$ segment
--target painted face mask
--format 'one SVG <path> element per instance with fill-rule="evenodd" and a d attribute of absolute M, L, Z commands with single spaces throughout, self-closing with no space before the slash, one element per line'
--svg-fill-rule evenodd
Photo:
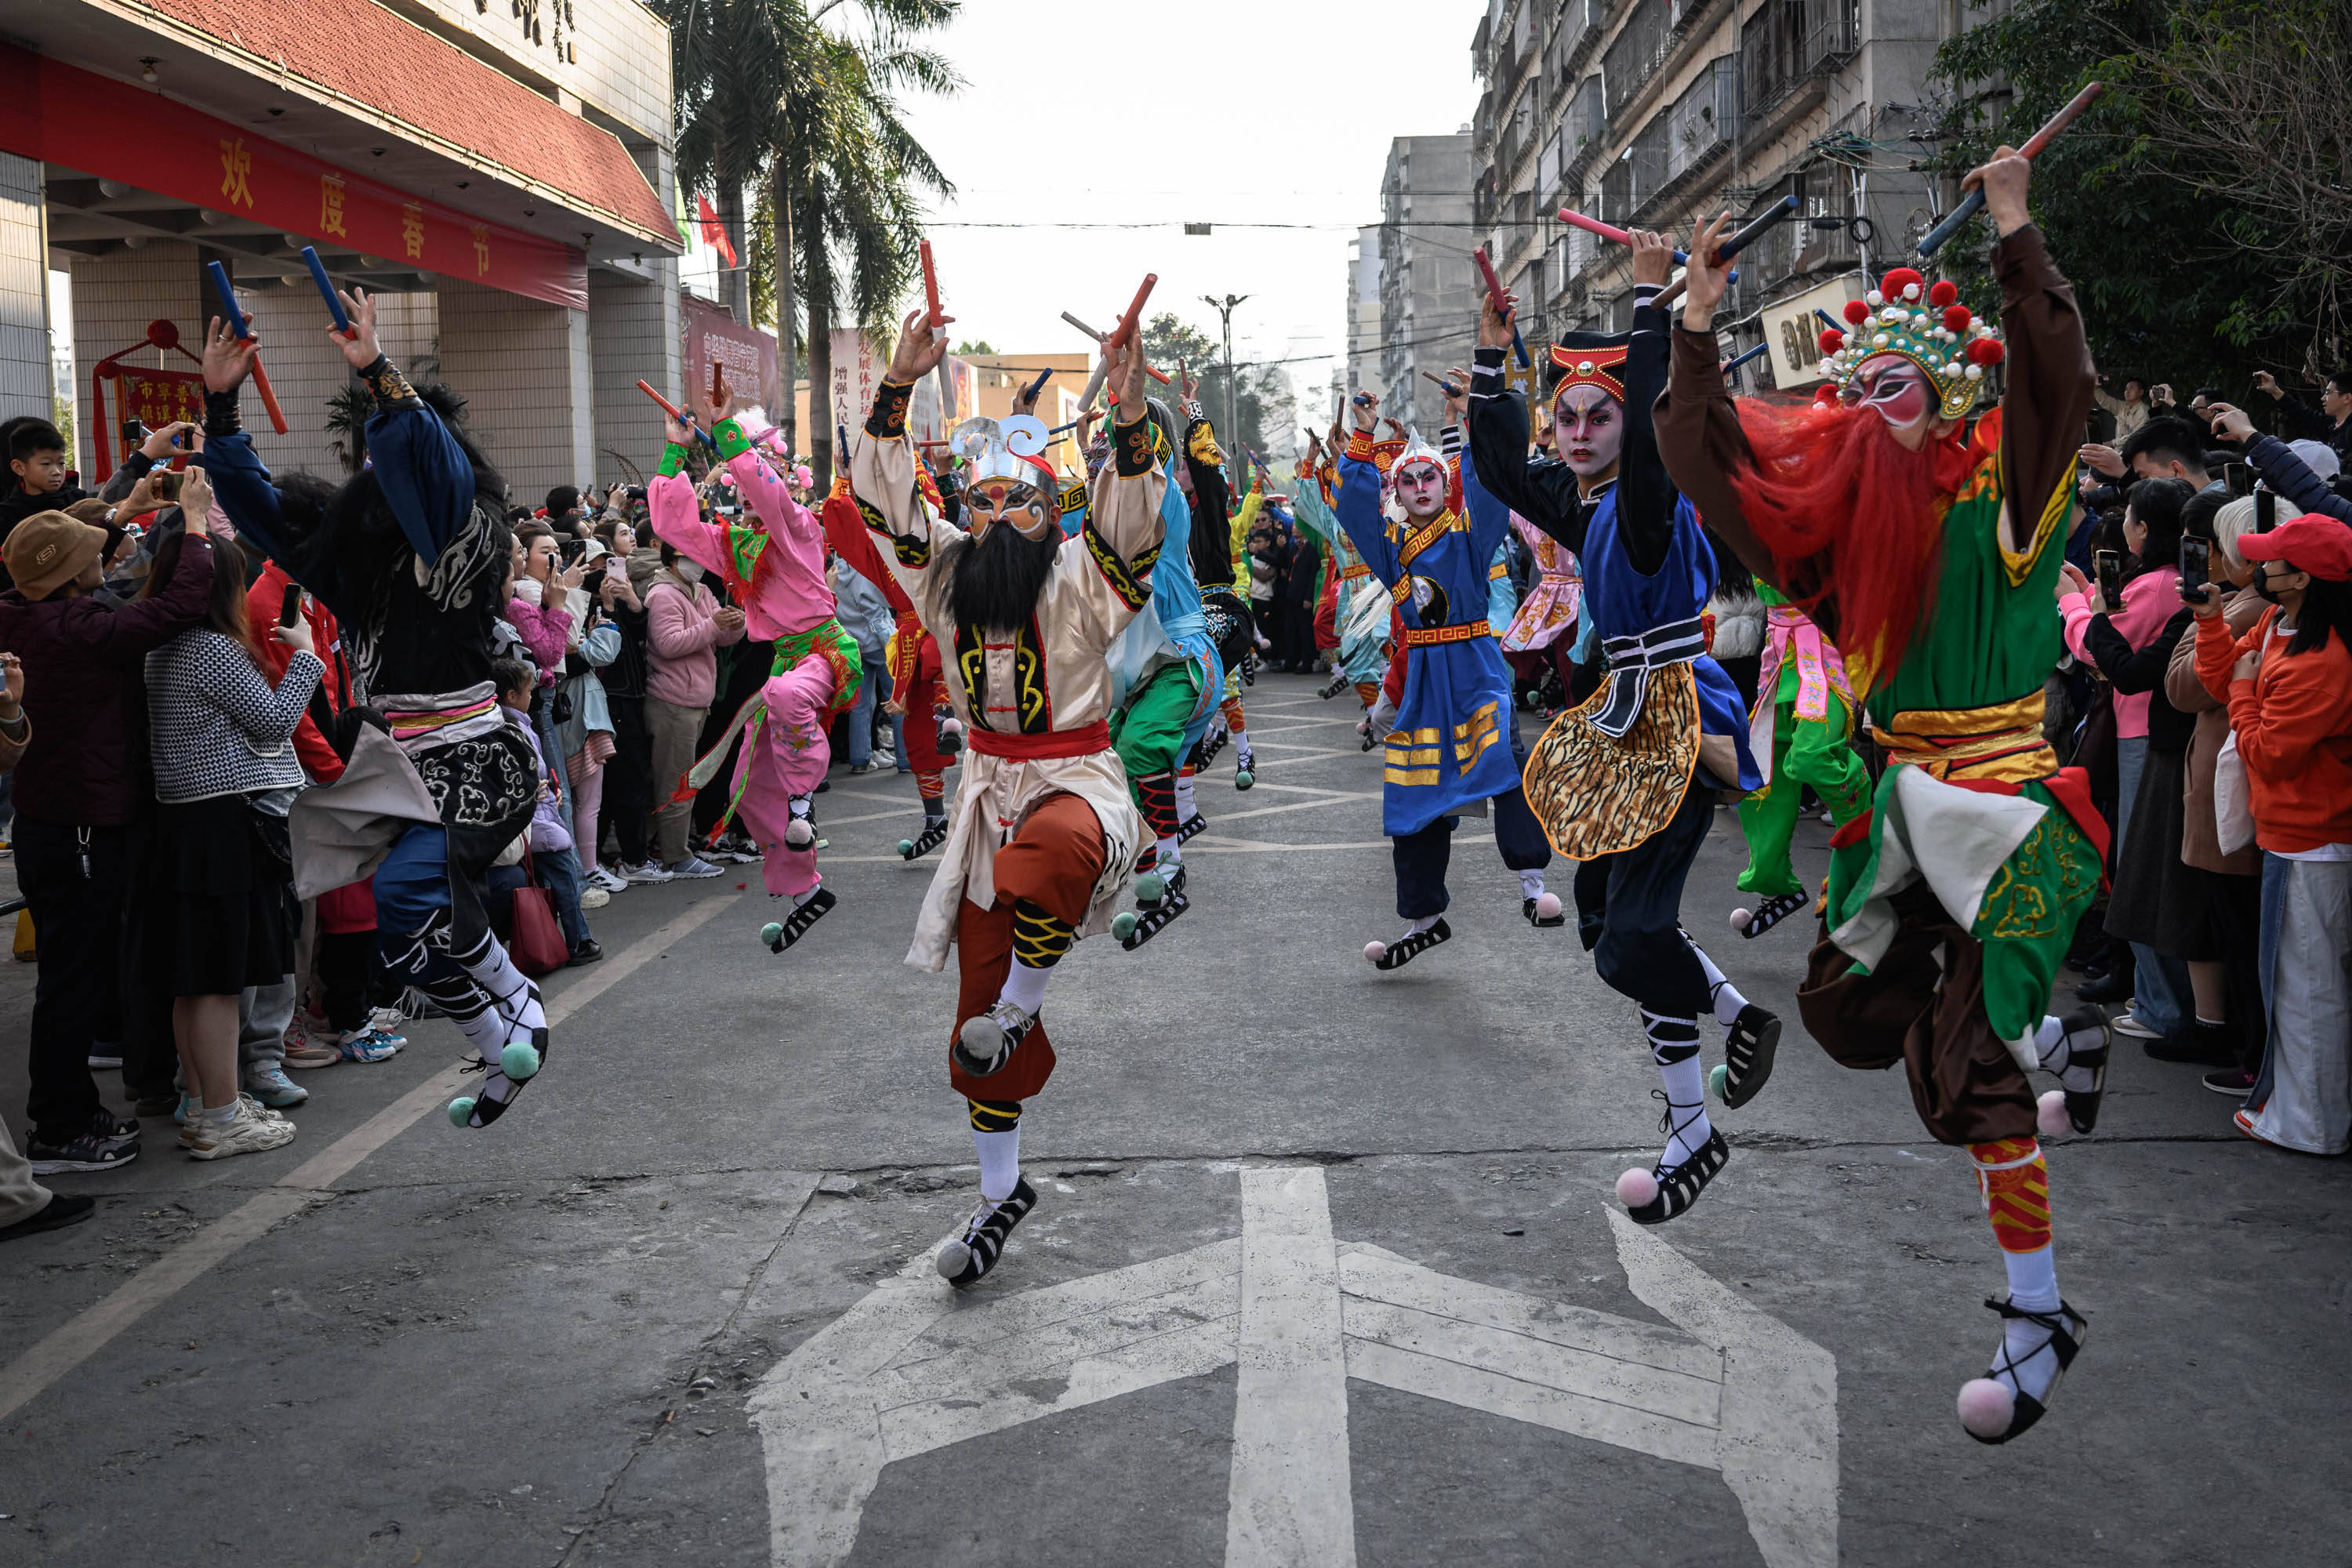
<path fill-rule="evenodd" d="M 961 493 L 965 525 L 976 539 L 984 536 L 989 529 L 1000 522 L 1008 524 L 1028 540 L 1042 540 L 1055 524 L 1050 500 L 1041 488 L 1008 477 L 974 479 Z"/>
<path fill-rule="evenodd" d="M 1393 478 L 1393 488 L 1398 502 L 1409 516 L 1418 521 L 1433 517 L 1444 509 L 1447 483 L 1444 469 L 1433 462 L 1420 459 L 1401 464 Z"/>
<path fill-rule="evenodd" d="M 1554 447 L 1571 471 L 1585 479 L 1604 478 L 1612 473 L 1620 460 L 1623 436 L 1623 410 L 1622 403 L 1601 386 L 1586 381 L 1568 385 L 1554 404 Z"/>
<path fill-rule="evenodd" d="M 1895 430 L 1906 430 L 1936 416 L 1941 399 L 1926 374 L 1910 358 L 1893 354 L 1876 354 L 1865 360 L 1855 370 L 1840 395 L 1845 402 L 1874 411 Z"/>

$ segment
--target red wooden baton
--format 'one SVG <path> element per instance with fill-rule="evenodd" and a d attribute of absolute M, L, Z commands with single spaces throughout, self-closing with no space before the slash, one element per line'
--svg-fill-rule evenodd
<path fill-rule="evenodd" d="M 2088 83 L 2017 150 L 2021 156 L 2031 161 L 2104 93 L 2104 83 L 2095 80 Z M 1986 205 L 1981 184 L 1969 192 L 1952 212 L 1920 240 L 1916 250 L 1922 258 L 1932 258 L 1964 223 Z"/>
<path fill-rule="evenodd" d="M 938 282 L 930 243 L 927 239 L 919 242 L 919 252 L 928 309 L 930 319 L 935 325 L 942 313 Z"/>
<path fill-rule="evenodd" d="M 641 379 L 636 382 L 637 387 L 660 406 L 669 417 L 691 431 L 707 446 L 715 451 L 718 446 L 710 434 L 703 430 L 646 382 Z"/>

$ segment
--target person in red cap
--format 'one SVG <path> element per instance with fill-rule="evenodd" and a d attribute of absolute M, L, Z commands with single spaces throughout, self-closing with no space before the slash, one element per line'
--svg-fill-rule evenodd
<path fill-rule="evenodd" d="M 2201 684 L 2226 705 L 2246 775 L 2257 842 L 2264 852 L 2264 903 L 2279 910 L 2266 990 L 2273 999 L 2267 1046 L 2258 1079 L 2233 1121 L 2255 1140 L 2309 1153 L 2335 1155 L 2352 1146 L 2352 982 L 2343 957 L 2352 947 L 2352 531 L 2333 519 L 2305 514 L 2264 533 L 2242 533 L 2236 546 L 2254 574 L 2251 586 L 2273 605 L 2242 637 L 2233 637 L 2221 616 L 2221 592 L 2209 584 L 2197 610 L 2197 667 Z"/>

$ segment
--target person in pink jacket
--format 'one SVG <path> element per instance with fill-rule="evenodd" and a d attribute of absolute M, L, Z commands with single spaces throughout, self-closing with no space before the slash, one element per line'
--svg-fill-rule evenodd
<path fill-rule="evenodd" d="M 700 568 L 665 543 L 662 568 L 645 595 L 647 614 L 646 726 L 651 744 L 656 854 L 672 876 L 717 877 L 719 869 L 688 852 L 688 827 L 694 790 L 679 788 L 694 764 L 695 744 L 717 690 L 716 647 L 741 641 L 746 619 L 740 609 L 719 606 L 708 587 L 698 582 Z"/>
<path fill-rule="evenodd" d="M 775 646 L 774 666 L 758 698 L 730 720 L 725 736 L 697 763 L 688 780 L 698 788 L 714 775 L 730 743 L 740 735 L 729 815 L 740 814 L 763 852 L 762 881 L 772 896 L 792 900 L 791 916 L 764 933 L 775 952 L 791 945 L 837 901 L 817 869 L 811 802 L 830 764 L 828 731 L 836 714 L 855 705 L 863 676 L 857 646 L 835 619 L 835 602 L 825 572 L 825 546 L 820 520 L 793 499 L 786 483 L 732 417 L 732 396 L 721 379 L 699 403 L 736 489 L 757 521 L 757 525 L 703 520 L 683 468 L 692 432 L 676 420 L 666 422 L 669 446 L 646 493 L 651 523 L 659 539 L 726 583 L 743 613 L 750 636 Z"/>

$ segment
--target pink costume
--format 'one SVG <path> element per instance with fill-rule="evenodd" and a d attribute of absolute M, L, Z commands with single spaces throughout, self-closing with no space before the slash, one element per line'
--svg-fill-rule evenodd
<path fill-rule="evenodd" d="M 720 420 L 713 430 L 737 489 L 760 521 L 758 529 L 702 521 L 691 481 L 677 471 L 686 454 L 674 445 L 646 490 L 649 516 L 657 537 L 726 583 L 745 616 L 749 637 L 775 644 L 775 668 L 758 698 L 735 715 L 723 739 L 687 775 L 693 787 L 709 782 L 736 733 L 746 735 L 735 763 L 733 806 L 763 851 L 762 881 L 771 895 L 802 898 L 820 885 L 814 842 L 796 849 L 786 840 L 795 798 L 804 801 L 824 778 L 830 761 L 828 732 L 835 714 L 855 704 L 862 675 L 856 645 L 835 622 L 835 598 L 824 575 L 825 544 L 818 517 L 797 503 L 732 420 Z"/>
<path fill-rule="evenodd" d="M 1833 722 L 1848 729 L 1857 706 L 1838 649 L 1802 612 L 1776 599 L 1768 603 L 1767 635 L 1759 669 L 1758 698 L 1751 713 L 1751 748 L 1769 780 L 1781 687 L 1780 675 L 1784 664 L 1793 663 L 1797 677 L 1793 712 L 1796 721 Z M 1833 693 L 1843 706 L 1843 713 L 1832 714 L 1829 700 Z"/>
<path fill-rule="evenodd" d="M 1532 554 L 1539 573 L 1500 642 L 1505 652 L 1531 651 L 1546 647 L 1573 628 L 1579 616 L 1581 588 L 1580 569 L 1575 553 L 1513 512 L 1510 523 Z"/>

